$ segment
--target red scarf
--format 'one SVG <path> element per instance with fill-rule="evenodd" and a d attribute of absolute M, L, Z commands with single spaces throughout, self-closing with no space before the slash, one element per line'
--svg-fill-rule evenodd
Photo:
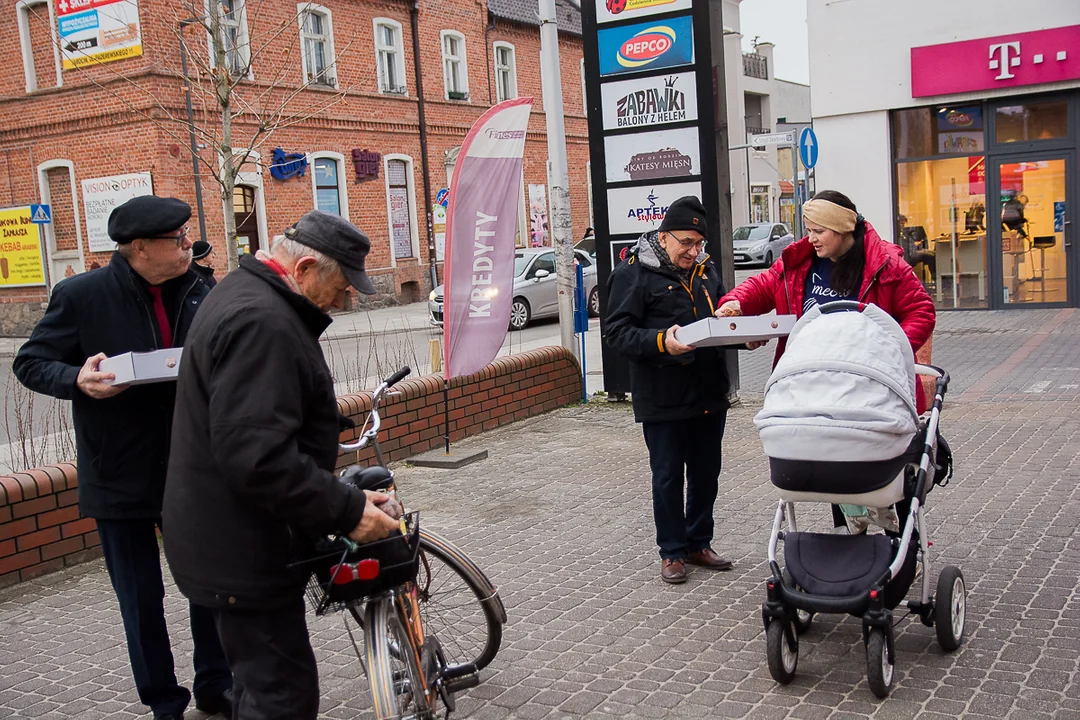
<path fill-rule="evenodd" d="M 153 299 L 153 309 L 161 334 L 163 348 L 171 348 L 173 340 L 172 329 L 163 303 L 162 290 L 162 286 L 146 286 Z"/>
<path fill-rule="evenodd" d="M 293 278 L 289 270 L 278 261 L 268 254 L 260 250 L 256 252 L 255 258 L 266 265 L 283 279 L 290 289 L 297 293 L 300 293 L 300 289 Z"/>

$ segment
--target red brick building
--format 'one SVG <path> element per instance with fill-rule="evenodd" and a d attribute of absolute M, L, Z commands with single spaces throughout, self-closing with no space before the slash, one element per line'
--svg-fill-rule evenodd
<path fill-rule="evenodd" d="M 213 142 L 200 131 L 202 214 L 216 267 L 225 268 L 224 212 L 235 213 L 238 241 L 249 251 L 267 247 L 271 237 L 314 206 L 341 213 L 368 233 L 374 245 L 367 267 L 384 299 L 420 300 L 431 287 L 429 237 L 422 165 L 420 111 L 423 106 L 431 198 L 448 184 L 457 150 L 476 117 L 504 96 L 534 97 L 525 161 L 518 244 L 530 243 L 529 194 L 546 213 L 547 153 L 541 86 L 537 6 L 524 0 L 419 0 L 416 8 L 423 100 L 418 99 L 410 2 L 340 0 L 222 0 L 228 49 L 226 65 L 251 63 L 235 92 L 234 147 L 246 147 L 267 107 L 285 107 L 284 121 L 263 131 L 244 165 L 232 203 L 225 203 L 213 173 L 221 164 Z M 0 226 L 4 208 L 50 203 L 54 222 L 42 227 L 44 276 L 35 285 L 5 271 L 0 286 L 0 334 L 26 334 L 43 311 L 49 288 L 64 277 L 109 262 L 111 246 L 101 232 L 112 198 L 140 191 L 183 198 L 198 210 L 188 132 L 185 85 L 181 67 L 181 32 L 195 84 L 193 117 L 199 130 L 220 128 L 221 120 L 197 80 L 211 45 L 199 25 L 179 29 L 190 0 L 16 0 L 16 22 L 0 23 L 0 138 Z M 573 224 L 578 237 L 590 223 L 587 132 L 583 104 L 580 21 L 576 10 L 559 2 L 560 49 Z M 305 176 L 281 180 L 269 172 L 275 147 L 308 160 Z M 198 215 L 188 225 L 192 235 L 199 236 Z M 0 242 L 0 258 L 13 246 Z"/>

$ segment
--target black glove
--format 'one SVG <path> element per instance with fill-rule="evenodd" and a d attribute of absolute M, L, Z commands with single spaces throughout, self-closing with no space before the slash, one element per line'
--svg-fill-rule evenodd
<path fill-rule="evenodd" d="M 339 412 L 338 415 L 339 433 L 343 433 L 349 430 L 355 429 L 356 423 L 351 417 L 344 415 Z"/>

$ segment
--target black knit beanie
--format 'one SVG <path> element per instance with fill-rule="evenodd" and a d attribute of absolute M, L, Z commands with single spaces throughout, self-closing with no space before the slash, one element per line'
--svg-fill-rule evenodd
<path fill-rule="evenodd" d="M 699 199 L 693 196 L 685 196 L 675 200 L 668 208 L 659 228 L 661 232 L 691 230 L 699 232 L 703 237 L 707 235 L 707 217 L 705 208 Z"/>

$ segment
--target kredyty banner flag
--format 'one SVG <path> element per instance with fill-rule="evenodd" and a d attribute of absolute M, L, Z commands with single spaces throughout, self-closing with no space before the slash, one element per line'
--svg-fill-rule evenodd
<path fill-rule="evenodd" d="M 514 276 L 515 240 L 522 183 L 523 152 L 533 98 L 516 98 L 494 105 L 475 122 L 461 147 L 450 187 L 446 220 L 444 311 L 444 352 L 445 378 L 470 375 L 480 370 L 495 358 L 508 330 Z"/>

